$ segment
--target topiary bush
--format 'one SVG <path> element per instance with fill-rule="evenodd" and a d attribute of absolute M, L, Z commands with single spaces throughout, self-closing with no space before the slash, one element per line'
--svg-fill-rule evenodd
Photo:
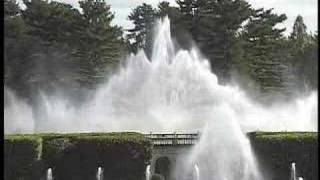
<path fill-rule="evenodd" d="M 289 179 L 290 175 L 291 163 L 294 162 L 296 163 L 296 168 L 297 176 L 301 176 L 306 180 L 318 180 L 318 134 L 310 132 L 254 132 L 248 134 L 254 151 L 256 155 L 258 161 L 263 174 L 269 179 L 274 180 L 278 180 Z"/>

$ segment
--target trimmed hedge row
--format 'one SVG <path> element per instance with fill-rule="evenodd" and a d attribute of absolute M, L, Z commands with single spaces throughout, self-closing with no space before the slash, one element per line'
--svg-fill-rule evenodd
<path fill-rule="evenodd" d="M 4 144 L 4 160 L 5 168 L 4 175 L 6 180 L 31 180 L 38 179 L 40 175 L 38 170 L 41 165 L 40 157 L 41 147 L 41 138 L 37 137 L 32 137 L 23 135 L 19 136 L 14 136 L 10 135 L 5 137 Z"/>
<path fill-rule="evenodd" d="M 254 132 L 248 134 L 254 151 L 256 155 L 258 161 L 260 165 L 260 168 L 265 177 L 271 180 L 279 180 L 290 179 L 290 175 L 291 163 L 296 162 L 296 171 L 298 177 L 302 177 L 306 180 L 318 180 L 318 132 Z"/>
<path fill-rule="evenodd" d="M 5 180 L 26 179 L 31 179 L 35 180 L 44 178 L 47 168 L 52 167 L 53 175 L 55 180 L 92 180 L 96 179 L 96 173 L 99 166 L 103 168 L 104 172 L 104 179 L 123 180 L 139 180 L 145 178 L 145 169 L 151 157 L 151 143 L 142 134 L 136 133 L 83 133 L 79 134 L 45 134 L 23 135 L 10 135 L 5 137 L 5 157 L 8 161 L 5 161 Z M 18 158 L 23 159 L 29 159 L 23 165 L 20 161 L 13 164 L 10 162 L 12 158 Z M 11 171 L 17 171 L 14 169 L 23 169 L 24 171 L 17 176 Z M 17 146 L 18 138 L 22 144 L 32 144 L 32 146 Z M 33 171 L 39 172 L 34 175 Z M 38 165 L 36 169 L 33 164 Z"/>

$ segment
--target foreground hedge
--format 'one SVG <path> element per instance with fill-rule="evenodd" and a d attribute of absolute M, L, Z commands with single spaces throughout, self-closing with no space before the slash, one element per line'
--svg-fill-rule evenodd
<path fill-rule="evenodd" d="M 290 179 L 290 175 L 291 163 L 294 162 L 296 163 L 296 168 L 297 176 L 301 176 L 306 180 L 318 180 L 318 134 L 315 132 L 254 132 L 248 134 L 254 151 L 256 155 L 262 171 L 265 176 L 266 177 L 271 180 L 279 180 Z"/>
<path fill-rule="evenodd" d="M 9 152 L 4 157 L 9 160 L 5 162 L 6 180 L 17 179 L 11 169 L 26 169 L 19 178 L 22 179 L 28 179 L 35 167 L 33 164 L 37 164 L 36 172 L 40 173 L 33 175 L 31 179 L 39 179 L 44 177 L 46 169 L 51 166 L 55 180 L 92 180 L 96 179 L 96 173 L 99 166 L 104 169 L 104 179 L 123 180 L 141 180 L 145 175 L 145 168 L 151 157 L 151 143 L 145 139 L 144 135 L 137 133 L 82 133 L 80 134 L 45 134 L 23 135 L 11 135 L 5 137 L 5 151 Z M 24 147 L 16 145 L 16 140 L 22 137 L 21 142 L 25 143 L 33 140 L 30 147 L 31 153 Z M 10 164 L 10 159 L 19 157 L 32 159 L 23 164 L 18 163 Z M 15 153 L 19 151 L 20 154 Z M 13 151 L 9 149 L 14 149 Z"/>
<path fill-rule="evenodd" d="M 4 175 L 6 180 L 30 180 L 39 179 L 40 175 L 38 170 L 41 165 L 40 157 L 41 147 L 41 138 L 37 137 L 32 137 L 24 135 L 18 136 L 11 135 L 5 137 L 4 142 Z"/>

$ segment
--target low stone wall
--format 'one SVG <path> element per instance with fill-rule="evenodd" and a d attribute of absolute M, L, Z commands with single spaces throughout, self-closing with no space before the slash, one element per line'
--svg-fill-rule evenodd
<path fill-rule="evenodd" d="M 269 180 L 290 180 L 290 175 L 291 163 L 294 162 L 296 163 L 296 168 L 297 176 L 301 176 L 306 180 L 318 180 L 318 133 L 302 132 L 254 132 L 248 134 L 254 151 L 260 166 L 260 169 L 264 175 Z"/>
<path fill-rule="evenodd" d="M 4 152 L 5 162 L 5 180 L 36 180 L 45 179 L 46 170 L 52 167 L 53 175 L 55 180 L 95 180 L 98 167 L 102 167 L 104 171 L 104 179 L 123 180 L 140 180 L 145 178 L 145 169 L 151 158 L 151 144 L 142 134 L 136 133 L 84 133 L 82 134 L 45 134 L 23 135 L 9 135 L 5 136 Z"/>

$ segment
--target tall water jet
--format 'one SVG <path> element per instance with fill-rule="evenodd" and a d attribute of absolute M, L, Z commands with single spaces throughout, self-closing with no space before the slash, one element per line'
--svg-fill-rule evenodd
<path fill-rule="evenodd" d="M 102 167 L 98 167 L 96 175 L 96 179 L 99 180 L 103 180 L 103 171 Z"/>
<path fill-rule="evenodd" d="M 146 176 L 146 180 L 151 180 L 151 169 L 150 171 L 151 166 L 149 164 L 146 168 L 146 173 L 145 171 Z"/>
<path fill-rule="evenodd" d="M 194 166 L 195 176 L 195 180 L 200 180 L 200 173 L 198 165 L 199 164 L 195 164 Z"/>
<path fill-rule="evenodd" d="M 296 165 L 293 161 L 293 163 L 291 163 L 291 173 L 290 178 L 291 176 L 290 180 L 296 180 L 297 176 L 296 175 Z"/>
<path fill-rule="evenodd" d="M 47 170 L 46 176 L 46 180 L 53 180 L 53 177 L 52 170 L 53 169 L 49 168 Z"/>

